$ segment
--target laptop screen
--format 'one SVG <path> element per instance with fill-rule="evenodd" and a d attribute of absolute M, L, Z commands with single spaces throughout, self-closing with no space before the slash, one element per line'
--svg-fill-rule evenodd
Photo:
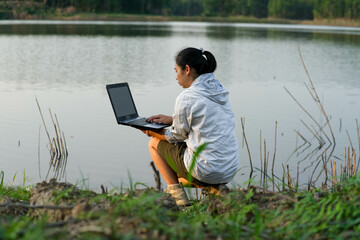
<path fill-rule="evenodd" d="M 138 115 L 132 97 L 130 90 L 127 83 L 119 83 L 121 84 L 117 84 L 107 85 L 107 87 L 108 93 L 118 122 L 121 121 L 129 119 L 138 117 Z"/>

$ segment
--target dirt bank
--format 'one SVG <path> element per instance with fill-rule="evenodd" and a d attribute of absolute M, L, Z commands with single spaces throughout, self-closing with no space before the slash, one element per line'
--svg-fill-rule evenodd
<path fill-rule="evenodd" d="M 81 190 L 72 184 L 52 181 L 39 183 L 32 189 L 29 203 L 21 202 L 8 198 L 1 199 L 0 204 L 9 206 L 0 208 L 0 216 L 27 216 L 35 221 L 45 221 L 44 229 L 46 236 L 50 237 L 70 239 L 83 235 L 99 236 L 103 238 L 115 238 L 119 236 L 131 236 L 142 239 L 170 239 L 166 231 L 156 228 L 155 222 L 165 218 L 169 227 L 174 224 L 172 215 L 188 210 L 184 208 L 179 208 L 172 197 L 168 194 L 157 191 L 151 188 L 129 191 L 125 193 L 110 194 L 106 193 L 101 194 L 88 190 Z M 206 207 L 206 211 L 211 214 L 220 216 L 229 212 L 234 204 L 240 204 L 250 197 L 252 202 L 258 205 L 259 209 L 276 209 L 280 207 L 287 208 L 293 204 L 292 199 L 276 193 L 259 191 L 259 189 L 253 189 L 253 194 L 249 194 L 241 190 L 232 190 L 224 196 L 217 197 L 209 196 L 193 201 Z M 216 237 L 209 233 L 206 238 L 211 239 Z M 155 214 L 149 214 L 152 210 Z"/>

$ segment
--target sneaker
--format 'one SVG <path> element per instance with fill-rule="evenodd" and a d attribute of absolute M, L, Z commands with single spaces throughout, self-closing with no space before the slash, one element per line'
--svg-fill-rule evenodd
<path fill-rule="evenodd" d="M 165 192 L 171 194 L 171 195 L 175 200 L 177 205 L 180 206 L 186 206 L 190 205 L 190 201 L 188 199 L 186 194 L 184 190 L 180 184 L 171 184 L 173 185 L 169 185 Z"/>

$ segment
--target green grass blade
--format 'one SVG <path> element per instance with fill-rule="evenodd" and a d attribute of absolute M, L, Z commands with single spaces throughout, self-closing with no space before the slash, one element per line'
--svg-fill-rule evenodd
<path fill-rule="evenodd" d="M 4 187 L 3 186 L 4 176 L 4 171 L 1 171 L 0 174 L 0 188 Z"/>
<path fill-rule="evenodd" d="M 201 145 L 200 145 L 195 152 L 192 159 L 188 173 L 187 179 L 190 184 L 192 184 L 193 176 L 192 177 L 192 172 L 195 166 L 196 160 L 200 153 L 205 149 L 208 144 L 209 143 L 205 143 Z"/>

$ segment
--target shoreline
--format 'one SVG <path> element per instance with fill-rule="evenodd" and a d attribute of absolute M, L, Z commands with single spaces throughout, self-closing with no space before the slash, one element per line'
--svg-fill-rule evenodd
<path fill-rule="evenodd" d="M 108 14 L 78 13 L 74 13 L 72 14 L 56 14 L 34 15 L 27 15 L 19 18 L 7 19 L 1 19 L 4 20 L 52 20 L 75 21 L 123 21 L 158 22 L 176 21 L 191 22 L 202 22 L 225 23 L 240 23 L 275 24 L 311 25 L 353 27 L 360 27 L 360 20 L 344 19 L 325 19 L 303 20 L 265 18 L 259 19 L 259 18 L 239 16 L 223 17 L 211 17 L 193 16 L 189 17 L 181 16 L 172 16 L 150 15 L 122 14 Z"/>
<path fill-rule="evenodd" d="M 116 189 L 99 193 L 64 182 L 58 182 L 54 179 L 38 183 L 27 191 L 24 187 L 14 188 L 2 186 L 0 194 L 0 239 L 111 239 L 229 239 L 281 239 L 285 238 L 296 239 L 305 236 L 309 239 L 332 239 L 336 236 L 359 236 L 359 230 L 358 225 L 360 213 L 357 209 L 359 198 L 358 194 L 360 182 L 356 174 L 343 181 L 331 186 L 324 185 L 318 189 L 304 191 L 293 187 L 291 182 L 285 183 L 282 191 L 276 192 L 267 189 L 263 186 L 249 185 L 247 189 L 236 188 L 218 195 L 202 195 L 191 200 L 191 206 L 181 207 L 177 206 L 174 199 L 168 194 L 150 187 L 143 189 L 136 189 L 136 184 L 126 191 Z"/>

